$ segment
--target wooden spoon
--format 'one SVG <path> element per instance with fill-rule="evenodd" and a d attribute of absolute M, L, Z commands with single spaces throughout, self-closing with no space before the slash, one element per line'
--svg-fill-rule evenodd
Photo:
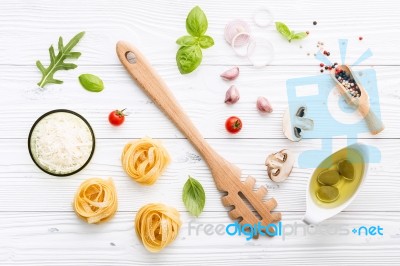
<path fill-rule="evenodd" d="M 247 224 L 256 225 L 259 221 L 264 227 L 281 219 L 281 213 L 276 212 L 274 213 L 269 212 L 277 206 L 276 200 L 272 198 L 266 201 L 262 201 L 268 190 L 263 185 L 256 191 L 252 191 L 256 181 L 253 177 L 249 177 L 243 182 L 240 181 L 241 171 L 238 167 L 230 163 L 216 153 L 204 139 L 177 102 L 165 83 L 138 49 L 128 43 L 120 41 L 116 47 L 117 54 L 121 62 L 128 72 L 136 82 L 160 108 L 175 124 L 201 154 L 209 166 L 218 190 L 229 193 L 221 199 L 224 206 L 233 206 L 233 209 L 229 211 L 229 216 L 233 219 L 239 219 L 241 225 Z M 269 232 L 273 232 L 273 227 L 268 227 Z M 251 206 L 246 205 L 246 200 Z"/>
<path fill-rule="evenodd" d="M 336 86 L 345 99 L 348 104 L 358 109 L 359 112 L 363 117 L 366 122 L 369 129 L 372 134 L 375 135 L 379 133 L 384 130 L 384 126 L 382 122 L 374 113 L 370 107 L 369 97 L 368 94 L 357 77 L 357 75 L 354 75 L 351 69 L 348 65 L 340 65 L 335 69 L 334 67 L 330 73 L 332 78 L 335 82 Z M 354 80 L 360 90 L 361 96 L 357 97 L 352 96 L 344 86 L 337 80 L 336 75 L 336 69 L 342 70 Z"/>

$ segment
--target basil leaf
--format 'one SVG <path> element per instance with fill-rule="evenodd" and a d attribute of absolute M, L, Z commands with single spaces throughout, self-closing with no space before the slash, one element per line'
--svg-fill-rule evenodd
<path fill-rule="evenodd" d="M 190 176 L 189 177 L 183 188 L 183 190 L 182 199 L 187 210 L 193 215 L 197 217 L 201 214 L 204 208 L 206 199 L 205 192 L 201 184 L 195 179 Z"/>
<path fill-rule="evenodd" d="M 305 32 L 300 32 L 296 33 L 295 31 L 291 31 L 286 24 L 285 24 L 281 22 L 277 22 L 275 23 L 277 31 L 290 42 L 292 41 L 290 40 L 300 40 L 305 38 L 309 35 Z"/>
<path fill-rule="evenodd" d="M 290 38 L 292 34 L 290 30 L 287 25 L 281 22 L 276 22 L 275 25 L 278 32 L 288 40 L 290 40 Z"/>
<path fill-rule="evenodd" d="M 291 40 L 300 40 L 306 38 L 308 36 L 306 32 L 298 32 L 300 33 L 296 33 L 291 36 Z"/>
<path fill-rule="evenodd" d="M 205 49 L 210 47 L 214 45 L 214 41 L 212 37 L 206 35 L 199 37 L 199 44 L 201 48 Z"/>
<path fill-rule="evenodd" d="M 200 64 L 202 60 L 202 53 L 201 48 L 197 45 L 193 45 L 195 46 L 183 46 L 177 51 L 176 60 L 179 70 L 181 74 L 186 74 L 190 73 L 196 69 Z"/>
<path fill-rule="evenodd" d="M 200 7 L 196 6 L 190 12 L 187 17 L 186 22 L 186 28 L 188 33 L 193 36 L 198 37 L 203 36 L 206 31 L 208 27 L 208 23 L 207 18 L 203 11 L 202 11 Z"/>
<path fill-rule="evenodd" d="M 178 45 L 183 46 L 191 46 L 197 44 L 198 40 L 196 37 L 188 36 L 183 36 L 179 38 L 176 42 Z"/>
<path fill-rule="evenodd" d="M 83 74 L 79 76 L 79 80 L 82 86 L 87 90 L 93 92 L 100 92 L 104 89 L 104 85 L 102 80 L 98 77 L 94 75 L 90 74 Z"/>

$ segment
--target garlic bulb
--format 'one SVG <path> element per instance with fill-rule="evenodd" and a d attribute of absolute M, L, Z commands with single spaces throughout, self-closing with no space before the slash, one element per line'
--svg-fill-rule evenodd
<path fill-rule="evenodd" d="M 272 107 L 267 98 L 260 96 L 257 100 L 257 106 L 258 110 L 262 112 L 271 113 L 273 111 Z"/>
<path fill-rule="evenodd" d="M 225 98 L 225 103 L 228 104 L 233 104 L 237 102 L 240 98 L 239 92 L 236 86 L 234 85 L 233 85 L 227 90 Z"/>

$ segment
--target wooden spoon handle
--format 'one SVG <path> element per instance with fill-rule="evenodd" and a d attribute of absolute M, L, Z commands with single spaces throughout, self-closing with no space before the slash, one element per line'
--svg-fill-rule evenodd
<path fill-rule="evenodd" d="M 178 103 L 164 81 L 160 77 L 139 50 L 133 46 L 123 41 L 119 41 L 116 46 L 116 52 L 122 64 L 137 83 L 160 108 L 176 125 L 181 131 L 192 143 L 203 156 L 208 163 L 218 156 L 204 139 Z"/>
<path fill-rule="evenodd" d="M 365 122 L 366 121 L 369 131 L 370 129 L 371 134 L 375 135 L 379 133 L 385 129 L 383 128 L 385 128 L 383 123 L 375 114 L 370 107 L 369 109 L 368 107 L 368 111 L 359 110 L 364 117 Z"/>

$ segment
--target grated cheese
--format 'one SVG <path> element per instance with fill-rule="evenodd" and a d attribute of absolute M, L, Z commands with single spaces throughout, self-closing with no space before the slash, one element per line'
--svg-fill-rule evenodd
<path fill-rule="evenodd" d="M 36 162 L 43 168 L 48 171 L 55 174 L 69 174 L 81 168 L 88 160 L 92 151 L 94 142 L 89 126 L 80 118 L 73 114 L 65 112 L 56 112 L 45 117 L 37 124 L 32 133 L 30 146 Z"/>

